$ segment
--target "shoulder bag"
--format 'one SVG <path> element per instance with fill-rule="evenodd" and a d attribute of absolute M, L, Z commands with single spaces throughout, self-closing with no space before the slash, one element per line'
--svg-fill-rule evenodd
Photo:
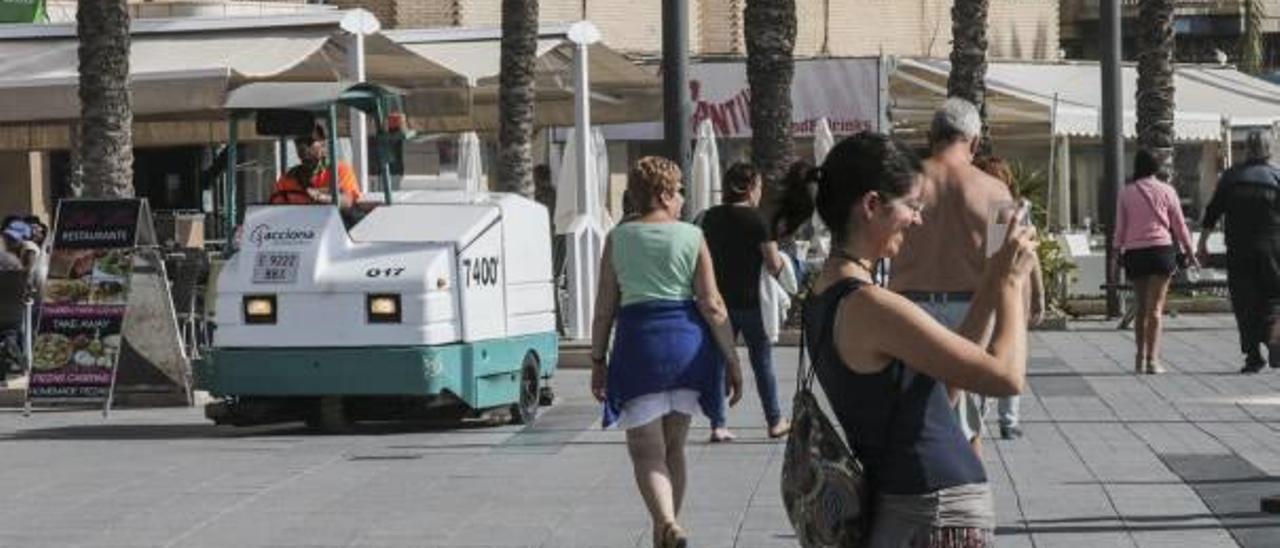
<path fill-rule="evenodd" d="M 805 331 L 807 321 L 802 321 L 796 391 L 793 399 L 792 428 L 787 440 L 782 467 L 781 489 L 784 506 L 802 548 L 855 548 L 863 545 L 871 531 L 874 490 L 861 463 L 841 438 L 837 430 L 820 405 L 811 387 L 816 373 L 814 367 L 806 367 L 805 350 L 808 342 Z M 818 348 L 826 348 L 839 299 L 827 316 Z M 901 387 L 901 364 L 896 364 L 895 386 Z M 856 287 L 852 285 L 841 294 L 841 299 Z M 891 409 L 890 420 L 896 415 L 896 409 Z"/>

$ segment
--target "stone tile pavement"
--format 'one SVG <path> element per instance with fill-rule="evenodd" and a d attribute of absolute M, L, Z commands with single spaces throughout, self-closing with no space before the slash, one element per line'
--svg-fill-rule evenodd
<path fill-rule="evenodd" d="M 436 425 L 369 425 L 343 436 L 317 436 L 294 425 L 240 429 L 214 428 L 195 409 L 120 410 L 105 422 L 96 412 L 0 413 L 0 547 L 459 547 L 466 546 L 627 547 L 647 545 L 647 519 L 632 481 L 622 433 L 598 430 L 598 410 L 588 397 L 586 371 L 565 370 L 555 379 L 561 399 L 532 427 L 442 428 Z M 1025 437 L 1016 441 L 986 440 L 985 460 L 996 495 L 1000 546 L 1280 547 L 1280 517 L 1257 513 L 1259 495 L 1280 493 L 1280 371 L 1240 377 L 1235 331 L 1228 316 L 1185 316 L 1169 320 L 1165 343 L 1166 376 L 1131 376 L 1132 337 L 1100 322 L 1075 324 L 1071 332 L 1035 333 L 1029 387 L 1022 406 Z M 689 450 L 691 486 L 682 518 L 698 547 L 796 547 L 777 492 L 782 445 L 765 439 L 759 403 L 751 386 L 743 402 L 729 417 L 741 441 L 725 445 L 708 445 L 705 421 L 698 421 Z M 794 348 L 778 348 L 775 354 L 784 400 L 794 385 Z"/>

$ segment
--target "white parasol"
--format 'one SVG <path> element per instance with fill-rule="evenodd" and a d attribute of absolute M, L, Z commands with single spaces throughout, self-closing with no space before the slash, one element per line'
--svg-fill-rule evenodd
<path fill-rule="evenodd" d="M 584 202 L 587 206 L 585 211 L 579 211 L 578 196 L 579 189 L 576 138 L 576 132 L 568 132 L 556 181 L 556 203 L 554 219 L 554 226 L 556 234 L 564 234 L 570 232 L 570 226 L 579 214 L 591 216 L 595 216 L 602 230 L 607 232 L 613 224 L 606 208 L 601 190 L 599 167 L 597 166 L 600 156 L 595 150 L 597 148 L 594 142 L 588 142 L 587 147 L 586 170 L 588 174 L 585 190 L 588 194 Z"/>
<path fill-rule="evenodd" d="M 597 126 L 591 130 L 596 175 L 597 173 L 596 186 L 598 193 L 598 200 L 604 213 L 602 219 L 601 226 L 607 230 L 612 225 L 609 214 L 609 199 L 610 167 L 607 144 L 602 129 Z"/>
<path fill-rule="evenodd" d="M 459 137 L 458 150 L 458 178 L 466 192 L 476 192 L 481 191 L 484 184 L 483 168 L 479 138 L 476 132 L 466 132 Z"/>
<path fill-rule="evenodd" d="M 721 181 L 720 164 L 715 133 L 710 120 L 702 120 L 697 129 L 697 138 L 689 176 L 688 203 L 687 212 L 693 218 L 716 204 L 721 192 Z"/>
<path fill-rule="evenodd" d="M 818 120 L 814 135 L 814 143 L 815 165 L 821 165 L 830 151 L 835 146 L 835 138 L 831 131 L 829 121 L 824 117 Z"/>

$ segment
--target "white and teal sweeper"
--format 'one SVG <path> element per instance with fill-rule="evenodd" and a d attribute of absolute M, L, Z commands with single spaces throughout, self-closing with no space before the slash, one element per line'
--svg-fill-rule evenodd
<path fill-rule="evenodd" d="M 336 207 L 319 205 L 279 205 L 251 207 L 245 212 L 238 249 L 216 275 L 216 327 L 211 348 L 196 366 L 197 387 L 218 399 L 206 408 L 206 415 L 217 423 L 241 425 L 300 420 L 329 429 L 340 428 L 355 419 L 415 418 L 445 406 L 475 414 L 502 410 L 516 423 L 532 422 L 540 404 L 550 401 L 549 380 L 555 371 L 558 354 L 548 211 L 536 202 L 508 193 L 396 192 L 394 204 L 379 205 L 355 226 L 347 230 Z"/>

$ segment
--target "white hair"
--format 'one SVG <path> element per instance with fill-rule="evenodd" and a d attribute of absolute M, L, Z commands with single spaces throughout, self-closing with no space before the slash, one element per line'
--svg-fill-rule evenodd
<path fill-rule="evenodd" d="M 935 113 L 931 128 L 931 134 L 934 140 L 949 140 L 958 135 L 973 139 L 980 136 L 982 123 L 978 109 L 973 103 L 965 99 L 957 97 L 949 97 Z"/>

